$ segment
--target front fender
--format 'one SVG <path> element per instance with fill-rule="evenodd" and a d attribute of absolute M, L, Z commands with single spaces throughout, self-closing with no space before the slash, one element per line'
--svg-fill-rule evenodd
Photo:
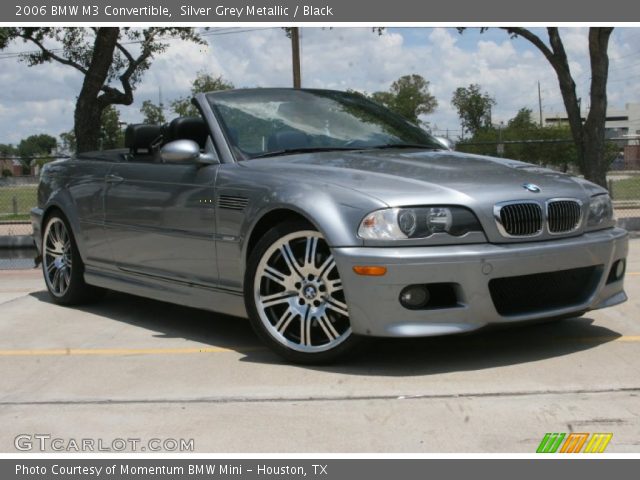
<path fill-rule="evenodd" d="M 388 206 L 379 200 L 355 190 L 325 182 L 320 179 L 298 178 L 291 175 L 274 175 L 261 171 L 259 175 L 255 175 L 249 170 L 237 165 L 229 165 L 229 168 L 221 168 L 217 179 L 216 190 L 217 197 L 224 196 L 240 197 L 246 199 L 246 206 L 243 211 L 227 209 L 217 204 L 217 255 L 221 283 L 226 287 L 235 288 L 241 287 L 251 235 L 260 221 L 272 212 L 279 210 L 288 210 L 302 216 L 314 225 L 323 235 L 331 247 L 353 247 L 362 246 L 362 240 L 357 237 L 357 228 L 363 217 L 371 211 Z"/>

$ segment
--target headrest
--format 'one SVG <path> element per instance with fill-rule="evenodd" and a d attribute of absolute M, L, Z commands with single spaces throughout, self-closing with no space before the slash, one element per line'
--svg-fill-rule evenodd
<path fill-rule="evenodd" d="M 268 138 L 267 147 L 269 151 L 274 151 L 288 149 L 304 148 L 310 146 L 310 139 L 308 135 L 302 132 L 291 130 L 283 130 L 285 131 L 280 131 L 273 134 Z"/>
<path fill-rule="evenodd" d="M 161 127 L 157 125 L 147 124 L 129 124 L 125 131 L 125 146 L 134 152 L 140 149 L 151 150 L 151 146 L 154 141 L 157 140 L 161 132 Z"/>
<path fill-rule="evenodd" d="M 199 117 L 180 117 L 171 121 L 168 127 L 168 138 L 165 138 L 165 142 L 169 141 L 186 139 L 195 141 L 201 148 L 205 147 L 206 140 L 209 134 L 208 128 L 203 119 Z"/>

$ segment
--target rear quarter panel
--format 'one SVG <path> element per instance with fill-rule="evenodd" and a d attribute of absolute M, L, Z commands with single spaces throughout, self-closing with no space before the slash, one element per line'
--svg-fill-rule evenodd
<path fill-rule="evenodd" d="M 56 208 L 62 211 L 69 223 L 78 247 L 81 257 L 86 264 L 108 263 L 111 257 L 108 244 L 104 234 L 104 179 L 111 167 L 111 162 L 86 159 L 71 159 L 50 163 L 43 171 L 38 192 L 39 204 L 45 213 L 43 220 L 46 221 L 46 215 Z"/>

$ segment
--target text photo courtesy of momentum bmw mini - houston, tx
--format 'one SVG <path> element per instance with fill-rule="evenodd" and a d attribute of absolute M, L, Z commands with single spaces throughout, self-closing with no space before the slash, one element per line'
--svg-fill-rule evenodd
<path fill-rule="evenodd" d="M 638 457 L 640 442 L 640 239 L 640 27 L 624 24 L 520 23 L 394 24 L 370 17 L 365 25 L 332 23 L 337 7 L 319 4 L 306 25 L 287 3 L 261 19 L 245 5 L 222 5 L 236 10 L 217 13 L 216 5 L 153 5 L 159 12 L 133 13 L 135 2 L 106 14 L 106 2 L 96 2 L 97 13 L 53 14 L 51 2 L 25 4 L 0 20 L 0 444 L 2 454 L 45 460 L 48 471 L 38 473 L 27 463 L 10 465 L 14 478 L 74 475 L 77 455 L 106 456 L 101 475 L 96 462 L 84 475 L 101 476 L 322 476 L 328 473 L 298 455 L 375 455 L 515 454 L 536 459 Z M 175 470 L 132 463 L 122 470 L 107 458 L 118 453 L 133 459 L 182 459 Z M 237 461 L 191 469 L 192 454 L 244 454 Z M 299 462 L 249 463 L 250 454 L 297 455 Z M 72 463 L 51 463 L 51 453 Z M 250 8 L 276 8 L 255 1 Z"/>

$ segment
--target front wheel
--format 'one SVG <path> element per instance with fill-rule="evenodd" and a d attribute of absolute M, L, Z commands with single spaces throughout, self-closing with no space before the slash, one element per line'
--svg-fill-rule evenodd
<path fill-rule="evenodd" d="M 298 363 L 314 364 L 331 362 L 351 352 L 361 339 L 352 333 L 349 317 L 349 313 L 339 272 L 330 248 L 321 234 L 307 225 L 299 223 L 287 223 L 275 227 L 266 234 L 256 246 L 250 257 L 245 278 L 245 302 L 253 328 L 261 339 L 277 353 L 286 359 Z"/>

